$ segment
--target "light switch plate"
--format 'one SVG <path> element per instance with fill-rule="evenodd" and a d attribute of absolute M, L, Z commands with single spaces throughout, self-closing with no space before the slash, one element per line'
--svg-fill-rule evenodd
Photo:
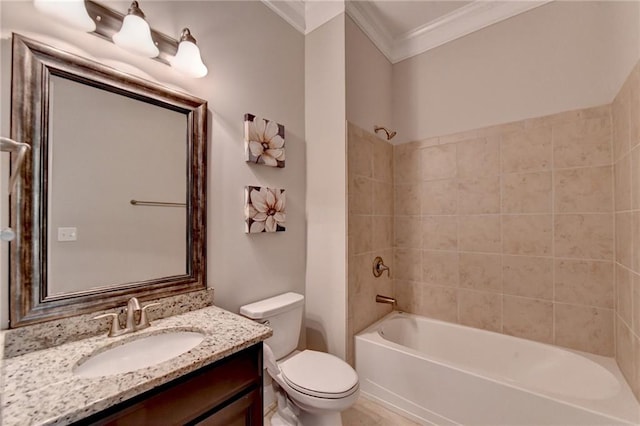
<path fill-rule="evenodd" d="M 62 242 L 63 241 L 76 241 L 77 239 L 77 228 L 73 227 L 59 227 L 58 230 L 58 241 Z"/>

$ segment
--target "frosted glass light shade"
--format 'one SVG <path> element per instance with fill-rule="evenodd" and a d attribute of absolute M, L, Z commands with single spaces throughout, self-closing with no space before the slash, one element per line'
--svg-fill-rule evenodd
<path fill-rule="evenodd" d="M 205 76 L 209 71 L 202 61 L 199 49 L 195 43 L 195 39 L 189 33 L 188 29 L 185 29 L 182 36 L 179 44 L 177 53 L 170 61 L 171 66 L 177 70 L 193 78 L 200 78 Z"/>
<path fill-rule="evenodd" d="M 88 32 L 93 32 L 96 28 L 96 24 L 87 12 L 84 0 L 34 0 L 34 5 L 36 9 L 52 17 L 73 27 Z"/>
<path fill-rule="evenodd" d="M 123 23 L 119 32 L 113 35 L 112 39 L 117 46 L 136 54 L 151 58 L 158 56 L 159 50 L 152 40 L 149 26 L 146 20 L 137 15 L 129 14 L 124 17 Z"/>

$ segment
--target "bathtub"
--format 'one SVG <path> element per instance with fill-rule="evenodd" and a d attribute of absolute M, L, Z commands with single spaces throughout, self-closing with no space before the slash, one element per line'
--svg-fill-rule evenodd
<path fill-rule="evenodd" d="M 560 348 L 523 339 L 398 312 L 393 312 L 355 336 L 355 361 L 363 396 L 373 400 L 422 424 L 451 425 L 616 425 L 640 424 L 640 408 L 613 359 Z"/>

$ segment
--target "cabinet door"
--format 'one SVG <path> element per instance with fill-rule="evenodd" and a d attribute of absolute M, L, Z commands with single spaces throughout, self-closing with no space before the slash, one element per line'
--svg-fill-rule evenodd
<path fill-rule="evenodd" d="M 216 412 L 210 416 L 195 423 L 196 426 L 263 426 L 262 407 L 262 403 L 260 390 L 256 389 Z"/>

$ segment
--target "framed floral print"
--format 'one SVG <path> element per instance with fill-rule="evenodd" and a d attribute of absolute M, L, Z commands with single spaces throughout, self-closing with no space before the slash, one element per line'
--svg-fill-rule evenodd
<path fill-rule="evenodd" d="M 281 168 L 285 168 L 285 130 L 284 126 L 273 121 L 258 117 L 252 114 L 245 114 L 244 118 L 245 132 L 245 158 L 247 162 Z"/>
<path fill-rule="evenodd" d="M 275 189 L 263 187 L 249 186 L 245 186 L 245 233 L 280 232 L 285 231 L 285 223 L 286 215 L 285 208 L 286 204 L 285 189 Z"/>

